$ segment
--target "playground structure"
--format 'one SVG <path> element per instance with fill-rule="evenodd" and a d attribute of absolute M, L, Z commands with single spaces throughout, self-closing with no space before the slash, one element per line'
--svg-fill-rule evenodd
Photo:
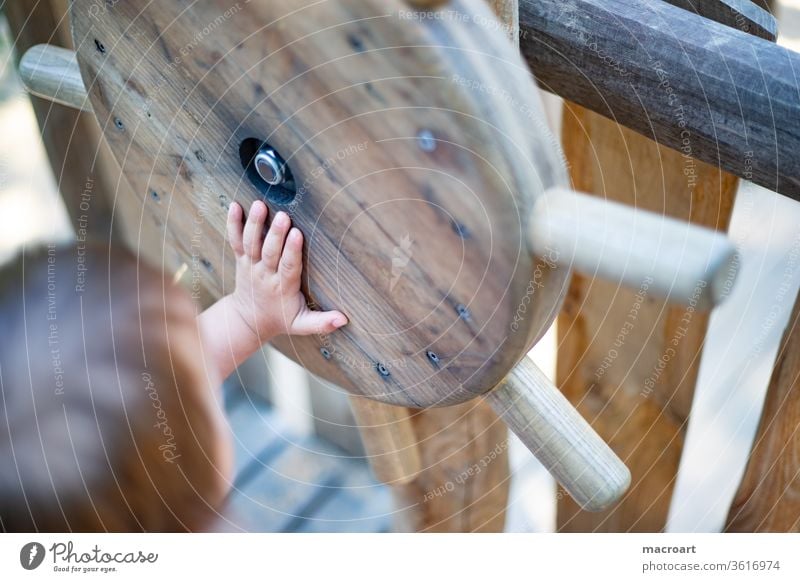
<path fill-rule="evenodd" d="M 690 395 L 703 333 L 704 311 L 725 297 L 735 277 L 735 251 L 721 233 L 662 218 L 666 213 L 724 231 L 736 181 L 718 168 L 734 170 L 792 196 L 796 179 L 791 163 L 767 164 L 763 146 L 717 138 L 717 167 L 701 165 L 688 194 L 680 155 L 669 166 L 678 176 L 665 206 L 652 213 L 570 191 L 565 165 L 540 109 L 538 90 L 509 35 L 522 41 L 522 52 L 544 85 L 604 114 L 594 95 L 580 96 L 547 51 L 530 44 L 548 35 L 589 56 L 583 68 L 621 104 L 626 97 L 609 72 L 608 54 L 649 92 L 650 104 L 663 111 L 652 137 L 680 149 L 669 137 L 682 122 L 700 159 L 715 159 L 702 135 L 728 136 L 713 123 L 731 100 L 717 99 L 704 119 L 700 105 L 678 118 L 668 111 L 664 77 L 683 87 L 679 60 L 635 72 L 633 58 L 612 41 L 613 23 L 599 18 L 596 43 L 610 43 L 602 52 L 580 35 L 570 44 L 558 28 L 589 26 L 579 15 L 611 15 L 624 4 L 521 2 L 522 32 L 516 32 L 516 3 L 500 3 L 507 27 L 499 26 L 483 0 L 436 3 L 435 12 L 420 12 L 403 2 L 329 2 L 306 7 L 283 1 L 234 11 L 214 2 L 158 7 L 141 2 L 105 4 L 77 1 L 71 6 L 73 52 L 51 46 L 30 48 L 20 68 L 31 91 L 95 115 L 143 214 L 166 243 L 160 249 L 162 264 L 176 272 L 184 263 L 198 267 L 203 292 L 216 297 L 231 288 L 231 257 L 224 252 L 224 217 L 226 204 L 263 198 L 275 210 L 285 209 L 308 235 L 306 292 L 312 304 L 346 311 L 352 323 L 342 334 L 281 341 L 276 347 L 314 373 L 348 390 L 378 476 L 406 495 L 434 462 L 416 409 L 470 405 L 471 398 L 484 397 L 566 489 L 562 511 L 605 510 L 625 494 L 630 478 L 627 468 L 525 355 L 553 322 L 567 297 L 562 317 L 573 322 L 626 303 L 616 298 L 619 284 L 689 307 L 674 307 L 652 323 L 669 339 L 693 313 L 676 356 L 680 391 Z M 596 192 L 587 145 L 604 139 L 598 158 L 614 165 L 622 154 L 607 121 L 575 106 L 565 118 L 564 141 L 574 188 Z M 754 139 L 764 139 L 763 99 L 771 99 L 779 118 L 798 108 L 780 89 L 791 81 L 775 72 L 766 80 L 766 95 L 751 88 L 741 119 Z M 796 56 L 774 48 L 771 17 L 748 4 L 746 14 L 760 39 L 713 24 L 712 32 L 744 52 L 749 48 L 793 62 Z M 637 195 L 655 184 L 648 146 L 644 144 L 626 185 L 621 171 L 619 190 L 605 197 L 646 207 Z M 568 324 L 559 381 L 568 396 L 586 406 L 585 387 L 573 376 L 574 358 L 587 365 L 573 326 Z M 680 427 L 660 451 L 669 453 L 657 494 L 660 500 L 680 457 Z M 625 456 L 634 473 L 634 492 L 622 503 L 642 508 L 648 493 L 636 470 L 650 459 Z M 797 126 L 774 126 L 778 157 L 787 154 L 797 139 Z M 656 4 L 659 31 L 687 13 L 679 8 Z M 603 288 L 587 303 L 586 279 L 605 276 L 615 293 Z M 593 385 L 589 398 L 607 398 L 621 408 L 625 397 Z M 639 429 L 636 440 L 666 420 L 648 411 Z M 657 530 L 659 519 L 651 503 L 636 517 Z M 641 130 L 641 116 L 624 107 L 630 127 Z M 214 32 L 215 43 L 199 43 L 207 29 Z M 604 410 L 594 418 L 602 435 Z M 494 428 L 497 421 L 485 415 L 482 424 Z M 779 382 L 769 393 L 791 389 Z M 581 273 L 570 283 L 572 267 Z"/>

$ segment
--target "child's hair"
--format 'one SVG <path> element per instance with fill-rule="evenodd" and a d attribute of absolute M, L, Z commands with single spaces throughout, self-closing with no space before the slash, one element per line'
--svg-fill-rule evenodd
<path fill-rule="evenodd" d="M 0 531 L 192 531 L 208 527 L 224 497 L 226 477 L 218 466 L 220 418 L 202 363 L 194 306 L 187 294 L 124 251 L 88 245 L 66 249 L 46 248 L 33 253 L 25 252 L 12 264 L 0 271 L 0 422 Z"/>

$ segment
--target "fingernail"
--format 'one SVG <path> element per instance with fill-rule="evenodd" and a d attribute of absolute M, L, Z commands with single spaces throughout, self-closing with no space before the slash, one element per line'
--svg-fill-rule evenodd
<path fill-rule="evenodd" d="M 281 210 L 276 217 L 276 221 L 278 222 L 279 226 L 286 226 L 289 222 L 289 218 L 287 214 Z"/>
<path fill-rule="evenodd" d="M 333 326 L 338 329 L 344 326 L 348 323 L 346 318 L 344 317 L 337 317 L 333 322 Z"/>

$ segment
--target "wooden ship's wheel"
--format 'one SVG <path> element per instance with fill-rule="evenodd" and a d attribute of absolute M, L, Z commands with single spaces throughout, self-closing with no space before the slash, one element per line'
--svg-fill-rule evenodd
<path fill-rule="evenodd" d="M 548 128 L 530 70 L 484 0 L 453 0 L 424 11 L 399 0 L 251 3 L 233 8 L 215 0 L 164 5 L 136 0 L 100 6 L 92 0 L 75 0 L 70 7 L 75 52 L 40 46 L 28 52 L 22 71 L 32 91 L 94 113 L 144 212 L 163 235 L 164 264 L 193 264 L 202 287 L 217 296 L 232 290 L 233 258 L 224 239 L 226 207 L 262 198 L 273 211 L 285 210 L 306 236 L 304 290 L 311 305 L 345 311 L 351 324 L 333 335 L 280 339 L 275 346 L 308 370 L 348 390 L 378 462 L 375 469 L 389 481 L 408 482 L 422 469 L 408 410 L 458 405 L 483 397 L 558 480 L 579 508 L 600 511 L 616 503 L 631 483 L 628 468 L 525 355 L 550 327 L 562 307 L 573 269 L 585 276 L 603 278 L 703 312 L 729 294 L 736 272 L 735 249 L 722 233 L 572 191 L 560 145 Z M 558 27 L 577 20 L 571 4 L 609 16 L 598 2 L 552 3 L 521 2 L 521 20 L 541 36 L 552 32 L 554 44 L 565 42 Z M 565 85 L 563 64 L 523 43 L 523 52 L 548 88 Z M 760 37 L 771 36 L 771 21 L 749 7 L 745 14 Z M 756 155 L 750 167 L 750 175 L 771 175 Z M 789 194 L 795 192 L 791 176 L 777 174 Z M 657 119 L 658 130 L 670 135 L 668 121 Z M 723 147 L 742 149 L 725 136 Z M 714 157 L 707 146 L 699 156 Z"/>

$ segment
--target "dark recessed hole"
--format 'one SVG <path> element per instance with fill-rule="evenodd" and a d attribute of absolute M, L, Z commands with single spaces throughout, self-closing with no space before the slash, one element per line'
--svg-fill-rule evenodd
<path fill-rule="evenodd" d="M 152 191 L 151 192 L 151 197 L 154 201 L 159 202 L 160 202 L 161 198 L 159 194 L 154 190 Z"/>
<path fill-rule="evenodd" d="M 363 52 L 365 49 L 364 43 L 358 35 L 352 33 L 347 36 L 348 42 L 353 49 L 358 52 Z"/>
<path fill-rule="evenodd" d="M 114 118 L 114 123 L 117 129 L 121 130 L 121 131 L 125 129 L 125 126 L 121 119 L 117 117 Z"/>
<path fill-rule="evenodd" d="M 201 258 L 200 261 L 204 268 L 209 272 L 213 272 L 213 267 L 211 263 L 208 259 L 204 258 Z"/>
<path fill-rule="evenodd" d="M 456 305 L 456 311 L 460 318 L 467 321 L 471 319 L 471 314 L 468 308 L 462 304 Z"/>
<path fill-rule="evenodd" d="M 382 363 L 378 363 L 377 365 L 376 363 L 376 368 L 379 374 L 384 377 L 389 377 L 390 373 L 389 369 L 383 364 Z"/>
<path fill-rule="evenodd" d="M 431 362 L 435 364 L 437 364 L 441 361 L 438 355 L 432 351 L 428 350 L 426 353 L 426 355 Z"/>
<path fill-rule="evenodd" d="M 330 360 L 332 356 L 331 352 L 326 348 L 322 347 L 324 348 L 319 349 L 322 355 L 326 360 Z"/>
<path fill-rule="evenodd" d="M 285 181 L 280 185 L 271 185 L 261 177 L 256 169 L 254 162 L 256 156 L 262 148 L 272 147 L 279 153 L 277 149 L 262 140 L 255 138 L 246 138 L 241 143 L 239 147 L 240 162 L 249 180 L 259 192 L 263 196 L 270 202 L 281 205 L 290 204 L 296 196 L 296 184 L 290 167 L 286 163 L 285 170 Z"/>
<path fill-rule="evenodd" d="M 99 52 L 104 54 L 106 52 L 106 48 L 104 44 L 97 39 L 95 37 L 94 41 L 96 48 Z"/>

